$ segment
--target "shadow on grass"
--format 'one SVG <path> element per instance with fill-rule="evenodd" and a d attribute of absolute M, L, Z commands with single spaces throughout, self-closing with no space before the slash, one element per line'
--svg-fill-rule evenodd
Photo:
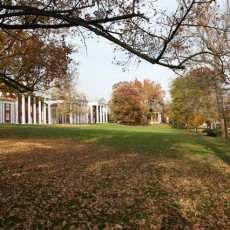
<path fill-rule="evenodd" d="M 153 126 L 155 127 L 147 126 L 148 127 L 130 126 L 113 124 L 111 125 L 104 125 L 68 126 L 19 126 L 6 125 L 0 126 L 0 138 L 14 137 L 19 138 L 60 138 L 69 139 L 72 141 L 97 144 L 112 148 L 118 152 L 126 151 L 131 152 L 133 151 L 139 154 L 145 154 L 155 156 L 162 156 L 171 158 L 186 157 L 191 153 L 198 155 L 204 154 L 209 155 L 213 154 L 221 160 L 230 165 L 230 159 L 229 155 L 230 143 L 229 141 L 221 140 L 218 138 L 213 138 L 198 136 L 192 136 L 189 132 L 178 129 L 175 129 L 169 126 Z"/>
<path fill-rule="evenodd" d="M 212 151 L 215 156 L 227 164 L 230 165 L 230 142 L 228 141 L 222 140 L 219 138 L 215 138 L 215 140 L 211 140 L 214 138 L 208 138 L 210 139 L 205 138 L 207 139 L 203 139 L 203 144 L 209 147 Z M 226 148 L 226 143 L 229 142 L 229 148 Z"/>

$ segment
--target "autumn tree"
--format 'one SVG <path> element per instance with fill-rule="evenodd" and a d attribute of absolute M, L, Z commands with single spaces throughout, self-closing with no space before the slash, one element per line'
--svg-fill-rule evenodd
<path fill-rule="evenodd" d="M 215 101 L 215 91 L 211 77 L 213 72 L 207 68 L 200 68 L 198 69 L 194 69 L 187 74 L 186 76 L 182 77 L 178 77 L 172 82 L 171 91 L 170 89 L 172 100 L 169 108 L 170 112 L 170 120 L 171 120 L 180 124 L 185 124 L 187 128 L 196 127 L 204 122 L 213 123 L 218 120 L 218 116 L 217 107 Z"/>
<path fill-rule="evenodd" d="M 38 33 L 32 33 L 28 31 L 14 31 L 6 32 L 0 29 L 0 77 L 1 91 L 8 93 L 12 91 L 25 92 L 32 92 L 38 90 L 45 90 L 53 86 L 59 85 L 68 80 L 68 68 L 72 61 L 69 55 L 71 54 L 72 50 L 65 42 L 64 38 L 58 41 L 52 38 L 48 38 Z"/>
<path fill-rule="evenodd" d="M 162 112 L 164 101 L 164 94 L 165 94 L 164 90 L 162 90 L 160 83 L 155 82 L 150 80 L 151 79 L 144 79 L 143 83 L 136 78 L 133 84 L 134 84 L 134 86 L 138 88 L 143 95 L 144 101 L 148 108 L 148 115 L 150 118 L 152 122 L 153 120 L 154 112 Z"/>
<path fill-rule="evenodd" d="M 121 82 L 119 83 L 114 85 L 113 88 L 112 98 L 110 104 L 110 108 L 113 115 L 114 120 L 116 121 L 125 123 L 130 124 L 146 122 L 146 114 L 147 108 L 144 102 L 143 94 L 141 93 L 139 89 L 129 82 Z"/>

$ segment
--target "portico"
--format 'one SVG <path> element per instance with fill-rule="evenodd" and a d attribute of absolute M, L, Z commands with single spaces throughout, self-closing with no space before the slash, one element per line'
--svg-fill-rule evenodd
<path fill-rule="evenodd" d="M 89 123 L 108 123 L 108 105 L 107 101 L 103 98 L 99 99 L 101 100 L 92 100 L 88 103 L 89 107 Z"/>

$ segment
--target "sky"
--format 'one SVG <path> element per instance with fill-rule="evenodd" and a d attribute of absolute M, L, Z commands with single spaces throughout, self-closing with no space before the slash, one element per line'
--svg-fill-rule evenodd
<path fill-rule="evenodd" d="M 114 46 L 108 41 L 103 38 L 99 39 L 98 38 L 94 40 L 87 41 L 87 54 L 84 49 L 79 53 L 75 54 L 74 59 L 80 63 L 77 69 L 79 73 L 78 80 L 77 90 L 85 94 L 88 99 L 102 98 L 103 97 L 107 100 L 111 99 L 112 87 L 113 85 L 121 81 L 132 81 L 136 78 L 141 81 L 145 79 L 149 79 L 153 81 L 161 84 L 162 89 L 166 91 L 166 99 L 169 99 L 169 82 L 176 76 L 173 72 L 167 68 L 157 65 L 153 65 L 143 60 L 139 66 L 135 65 L 129 66 L 128 71 L 124 72 L 123 71 L 121 66 L 118 66 L 112 63 L 114 56 L 113 50 Z M 158 6 L 162 9 L 166 8 L 172 10 L 176 8 L 175 0 L 158 0 Z"/>
<path fill-rule="evenodd" d="M 121 81 L 132 81 L 136 78 L 141 81 L 145 79 L 149 79 L 155 82 L 160 82 L 162 89 L 166 91 L 166 99 L 169 99 L 169 82 L 173 79 L 175 75 L 172 71 L 167 68 L 157 65 L 153 65 L 143 60 L 140 65 L 137 66 L 136 64 L 129 66 L 127 71 L 123 72 L 122 67 L 114 64 L 112 64 L 114 53 L 113 52 L 114 46 L 104 39 L 99 39 L 99 42 L 96 40 L 90 40 L 87 44 L 87 53 L 84 49 L 79 53 L 75 54 L 74 58 L 80 64 L 77 68 L 79 74 L 77 84 L 77 90 L 85 94 L 88 99 L 94 99 L 103 97 L 107 100 L 111 99 L 112 87 L 113 85 Z"/>

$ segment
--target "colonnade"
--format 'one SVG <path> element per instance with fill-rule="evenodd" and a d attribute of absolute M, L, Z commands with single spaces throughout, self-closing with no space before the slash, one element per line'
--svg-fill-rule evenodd
<path fill-rule="evenodd" d="M 46 102 L 44 99 L 43 103 L 40 97 L 34 97 L 32 98 L 29 94 L 28 96 L 22 95 L 21 98 L 16 101 L 17 106 L 18 110 L 18 114 L 17 112 L 16 115 L 15 123 L 28 124 L 51 124 L 51 112 L 50 101 L 48 98 Z"/>
<path fill-rule="evenodd" d="M 106 105 L 101 105 L 95 104 L 97 105 L 91 104 L 89 106 L 90 115 L 89 117 L 90 123 L 108 123 L 108 106 Z"/>
<path fill-rule="evenodd" d="M 14 99 L 0 98 L 0 123 L 5 123 L 28 124 L 36 124 L 67 123 L 71 124 L 104 123 L 108 123 L 108 105 L 106 101 L 102 98 L 101 100 L 92 102 L 85 101 L 79 103 L 80 107 L 70 113 L 59 113 L 57 107 L 62 104 L 62 102 L 56 101 L 52 101 L 52 104 L 48 97 L 44 98 L 43 96 L 34 96 L 21 94 L 18 98 Z"/>
<path fill-rule="evenodd" d="M 88 104 L 86 103 L 82 103 L 76 105 L 78 106 L 72 105 L 72 108 L 69 108 L 70 112 L 63 113 L 63 111 L 59 110 L 59 106 L 61 106 L 62 102 L 60 101 L 52 101 L 51 106 L 51 111 L 52 123 L 56 124 L 60 123 L 61 124 L 82 124 L 89 123 L 88 118 Z"/>

